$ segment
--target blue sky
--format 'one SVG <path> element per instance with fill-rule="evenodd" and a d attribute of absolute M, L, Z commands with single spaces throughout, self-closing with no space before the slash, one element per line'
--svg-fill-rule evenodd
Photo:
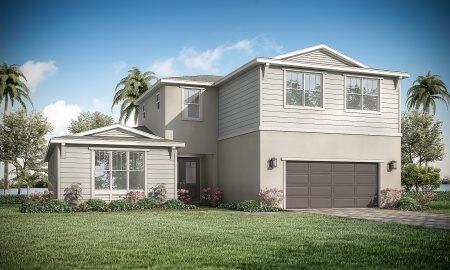
<path fill-rule="evenodd" d="M 431 70 L 450 84 L 450 30 L 449 3 L 428 1 L 269 1 L 52 1 L 16 1 L 2 2 L 2 14 L 0 18 L 0 60 L 20 65 L 28 75 L 35 109 L 45 113 L 55 126 L 55 134 L 62 134 L 70 120 L 81 111 L 98 110 L 117 116 L 117 111 L 111 112 L 110 107 L 115 85 L 131 66 L 136 66 L 145 70 L 152 70 L 161 76 L 201 74 L 225 74 L 257 56 L 271 56 L 322 43 L 326 44 L 371 67 L 411 72 L 411 79 L 403 80 L 402 89 L 403 102 L 408 87 L 412 84 L 414 78 Z M 436 117 L 444 122 L 444 129 L 447 148 L 450 152 L 450 112 L 440 103 Z M 450 154 L 439 164 L 445 175 L 450 175 Z"/>

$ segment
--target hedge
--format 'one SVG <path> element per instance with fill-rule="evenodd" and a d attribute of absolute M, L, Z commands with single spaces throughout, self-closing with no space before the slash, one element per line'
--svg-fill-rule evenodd
<path fill-rule="evenodd" d="M 21 204 L 28 200 L 26 195 L 14 195 L 8 194 L 6 195 L 0 195 L 0 204 Z"/>

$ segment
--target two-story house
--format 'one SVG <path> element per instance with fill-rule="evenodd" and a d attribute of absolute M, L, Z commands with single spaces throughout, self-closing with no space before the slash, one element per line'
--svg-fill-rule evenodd
<path fill-rule="evenodd" d="M 193 200 L 198 200 L 201 187 L 218 187 L 224 191 L 224 201 L 231 202 L 257 198 L 261 189 L 276 188 L 284 192 L 283 207 L 287 209 L 334 207 L 365 207 L 376 206 L 378 202 L 377 194 L 383 188 L 400 188 L 401 134 L 401 123 L 400 88 L 402 79 L 409 77 L 408 73 L 371 68 L 325 45 L 319 45 L 270 58 L 256 58 L 223 77 L 206 75 L 165 78 L 160 80 L 135 102 L 140 106 L 139 125 L 138 130 L 151 136 L 144 139 L 166 143 L 156 147 L 148 142 L 146 153 L 158 150 L 162 153 L 158 159 L 146 159 L 147 166 L 155 171 L 151 174 L 146 174 L 145 187 L 161 182 L 171 183 L 171 193 L 174 197 L 178 187 L 188 189 Z M 85 136 L 94 137 L 101 132 L 123 133 L 142 140 L 143 133 L 137 134 L 116 125 L 108 129 L 75 135 L 79 138 Z M 86 146 L 91 148 L 91 176 L 87 182 L 92 190 L 90 197 L 95 193 L 97 159 L 102 159 L 93 146 Z M 60 152 L 63 142 L 67 148 L 70 143 L 55 137 L 50 143 L 50 149 L 60 149 L 59 154 L 54 154 L 55 164 L 62 161 Z M 111 149 L 108 156 L 112 164 L 114 153 Z M 54 151 L 49 150 L 48 157 L 50 162 Z M 55 176 L 53 180 L 56 184 L 62 181 Z M 128 163 L 130 153 L 124 155 Z M 167 170 L 171 170 L 171 174 L 162 174 Z M 108 174 L 113 178 L 113 168 Z M 158 164 L 170 164 L 167 168 Z"/>

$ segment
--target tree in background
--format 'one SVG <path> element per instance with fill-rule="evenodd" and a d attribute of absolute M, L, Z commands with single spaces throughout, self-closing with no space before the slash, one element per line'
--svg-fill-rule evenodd
<path fill-rule="evenodd" d="M 97 111 L 92 113 L 88 112 L 82 112 L 76 120 L 72 120 L 68 128 L 69 132 L 73 133 L 73 134 L 82 132 L 111 125 L 114 123 L 114 119 L 110 116 Z"/>
<path fill-rule="evenodd" d="M 401 143 L 402 163 L 404 164 L 417 162 L 420 165 L 441 160 L 445 157 L 445 146 L 443 141 L 442 122 L 433 119 L 433 117 L 427 113 L 424 113 L 414 110 L 407 113 L 403 113 L 402 118 L 402 136 Z"/>
<path fill-rule="evenodd" d="M 45 135 L 51 131 L 52 127 L 45 117 L 40 113 L 32 113 L 28 114 L 23 108 L 19 110 L 4 116 L 3 123 L 0 127 L 0 139 L 2 143 L 0 146 L 0 156 L 2 160 L 12 164 L 15 168 L 16 179 L 19 185 L 25 183 L 29 188 L 36 182 L 43 179 L 46 175 L 46 171 L 44 159 L 47 147 Z"/>
<path fill-rule="evenodd" d="M 137 123 L 138 116 L 139 112 L 139 106 L 135 105 L 134 103 L 142 94 L 151 89 L 152 85 L 152 81 L 158 79 L 153 72 L 146 72 L 142 73 L 138 68 L 135 67 L 128 71 L 128 75 L 120 80 L 115 89 L 116 92 L 113 101 L 112 107 L 122 102 L 120 110 L 120 115 L 119 122 L 123 123 L 127 122 L 131 115 L 134 115 L 134 122 Z"/>
<path fill-rule="evenodd" d="M 9 113 L 8 107 L 10 103 L 12 108 L 17 101 L 22 107 L 26 109 L 26 105 L 25 101 L 28 101 L 31 105 L 31 100 L 29 96 L 29 90 L 25 83 L 26 79 L 25 77 L 17 65 L 9 65 L 1 61 L 0 66 L 0 103 L 4 103 L 4 117 Z M 9 188 L 9 163 L 3 159 L 2 161 L 4 164 L 4 182 L 5 194 Z"/>
<path fill-rule="evenodd" d="M 419 76 L 414 82 L 412 87 L 408 91 L 407 105 L 409 110 L 414 109 L 419 110 L 422 106 L 422 111 L 429 113 L 431 108 L 433 109 L 433 115 L 436 111 L 436 101 L 441 101 L 445 103 L 447 108 L 450 100 L 450 94 L 447 89 L 445 83 L 440 79 L 438 75 L 433 75 L 429 72 L 424 76 Z"/>

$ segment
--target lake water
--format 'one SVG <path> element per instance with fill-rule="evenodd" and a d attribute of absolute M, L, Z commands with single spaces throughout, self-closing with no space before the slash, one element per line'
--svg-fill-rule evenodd
<path fill-rule="evenodd" d="M 441 184 L 440 189 L 439 187 L 438 191 L 450 191 L 450 184 Z"/>
<path fill-rule="evenodd" d="M 49 188 L 31 188 L 30 190 L 30 194 L 37 193 L 42 193 L 49 190 L 47 189 Z M 18 194 L 18 189 L 16 188 L 9 190 L 9 194 L 15 195 Z M 21 194 L 27 195 L 27 188 L 21 188 Z M 3 195 L 4 193 L 4 189 L 0 189 L 0 195 Z"/>

